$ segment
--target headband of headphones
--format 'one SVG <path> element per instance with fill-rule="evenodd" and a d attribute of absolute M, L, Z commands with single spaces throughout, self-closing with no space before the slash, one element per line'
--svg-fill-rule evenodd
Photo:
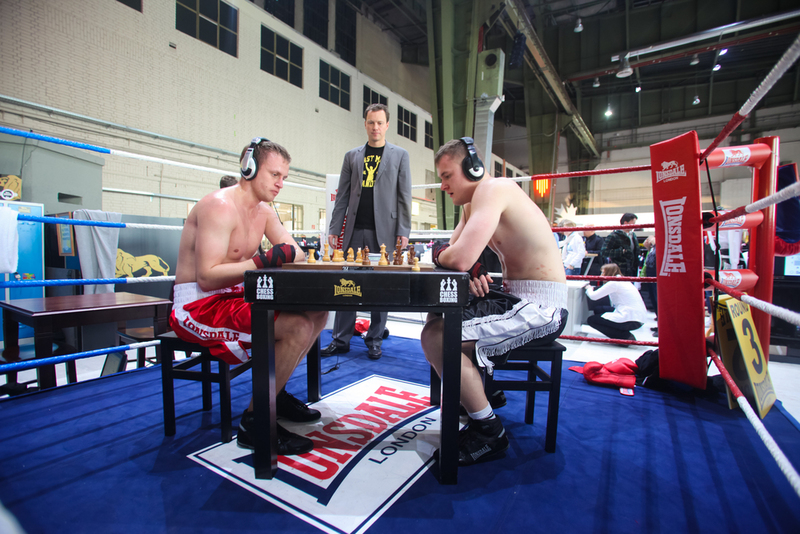
<path fill-rule="evenodd" d="M 485 172 L 484 164 L 479 157 L 475 147 L 473 138 L 469 137 L 462 137 L 461 141 L 465 143 L 468 154 L 469 155 L 462 160 L 462 168 L 465 175 L 470 181 L 477 181 L 481 179 Z"/>
<path fill-rule="evenodd" d="M 250 146 L 246 150 L 240 162 L 240 172 L 242 177 L 249 181 L 255 178 L 258 170 L 256 158 L 254 156 L 254 151 L 261 142 L 268 142 L 269 139 L 257 137 L 252 139 Z"/>

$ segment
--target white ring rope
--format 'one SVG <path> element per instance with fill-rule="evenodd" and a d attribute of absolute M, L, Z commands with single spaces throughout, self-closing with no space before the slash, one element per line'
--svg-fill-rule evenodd
<path fill-rule="evenodd" d="M 157 230 L 174 230 L 181 231 L 183 228 L 183 226 L 158 225 L 154 224 L 135 223 L 124 223 L 126 228 L 152 229 Z"/>
<path fill-rule="evenodd" d="M 796 183 L 777 192 L 745 206 L 745 213 L 752 213 L 761 210 L 774 204 L 776 204 L 797 196 L 800 196 L 800 182 L 796 182 Z"/>
<path fill-rule="evenodd" d="M 759 85 L 740 109 L 739 114 L 745 116 L 749 114 L 755 106 L 772 87 L 778 80 L 792 65 L 800 55 L 800 36 L 799 36 L 775 65 L 770 72 Z"/>
<path fill-rule="evenodd" d="M 776 306 L 770 303 L 760 300 L 748 295 L 742 295 L 740 300 L 770 315 L 781 319 L 795 325 L 800 326 L 800 314 L 790 310 Z"/>
<path fill-rule="evenodd" d="M 794 490 L 800 498 L 800 477 L 797 472 L 754 412 L 746 399 L 742 396 L 737 396 L 737 402 L 756 432 L 763 442 Z"/>

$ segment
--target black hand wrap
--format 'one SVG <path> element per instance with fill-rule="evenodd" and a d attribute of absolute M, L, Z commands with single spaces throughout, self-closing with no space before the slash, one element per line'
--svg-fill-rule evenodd
<path fill-rule="evenodd" d="M 294 246 L 287 244 L 276 244 L 269 251 L 260 253 L 260 254 L 252 258 L 258 269 L 270 267 L 281 267 L 283 263 L 290 263 L 294 261 L 296 254 Z"/>
<path fill-rule="evenodd" d="M 476 262 L 467 272 L 469 273 L 470 277 L 474 279 L 479 277 L 483 275 L 488 275 L 488 271 L 481 263 L 476 261 Z"/>
<path fill-rule="evenodd" d="M 442 244 L 434 246 L 432 256 L 434 264 L 440 267 L 447 268 L 440 264 L 438 258 L 440 254 L 451 245 L 447 242 L 446 244 Z"/>

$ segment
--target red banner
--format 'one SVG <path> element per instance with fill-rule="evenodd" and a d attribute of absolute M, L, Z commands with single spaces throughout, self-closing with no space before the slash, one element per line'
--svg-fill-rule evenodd
<path fill-rule="evenodd" d="M 705 343 L 704 310 L 704 285 L 701 198 L 698 159 L 700 152 L 697 135 L 692 131 L 672 139 L 650 146 L 651 168 L 657 253 L 659 349 L 659 372 L 661 378 L 675 380 L 705 390 L 707 372 Z"/>

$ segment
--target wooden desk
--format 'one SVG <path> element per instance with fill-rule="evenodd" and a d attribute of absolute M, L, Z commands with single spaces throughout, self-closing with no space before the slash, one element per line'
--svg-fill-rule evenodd
<path fill-rule="evenodd" d="M 168 317 L 171 301 L 150 296 L 121 292 L 81 295 L 75 295 L 0 301 L 0 306 L 3 310 L 3 329 L 5 349 L 19 346 L 19 323 L 25 324 L 34 328 L 34 342 L 36 358 L 51 357 L 54 333 L 63 328 L 82 326 L 87 324 L 112 323 L 136 319 L 153 318 L 155 335 L 166 332 L 168 328 Z M 40 389 L 56 387 L 55 365 L 37 367 L 37 376 Z"/>
<path fill-rule="evenodd" d="M 274 337 L 274 310 L 301 311 L 422 311 L 444 314 L 444 357 L 441 383 L 432 378 L 431 403 L 437 404 L 441 385 L 441 423 L 439 455 L 439 479 L 442 484 L 457 483 L 461 360 L 461 331 L 462 309 L 467 304 L 469 293 L 469 274 L 447 271 L 423 272 L 399 272 L 365 267 L 333 270 L 266 269 L 246 272 L 244 277 L 245 301 L 251 303 L 252 341 L 252 374 L 255 424 L 253 430 L 255 477 L 270 480 L 278 470 L 275 398 L 276 393 Z M 309 401 L 319 400 L 319 353 L 313 350 L 308 354 L 309 376 Z"/>

